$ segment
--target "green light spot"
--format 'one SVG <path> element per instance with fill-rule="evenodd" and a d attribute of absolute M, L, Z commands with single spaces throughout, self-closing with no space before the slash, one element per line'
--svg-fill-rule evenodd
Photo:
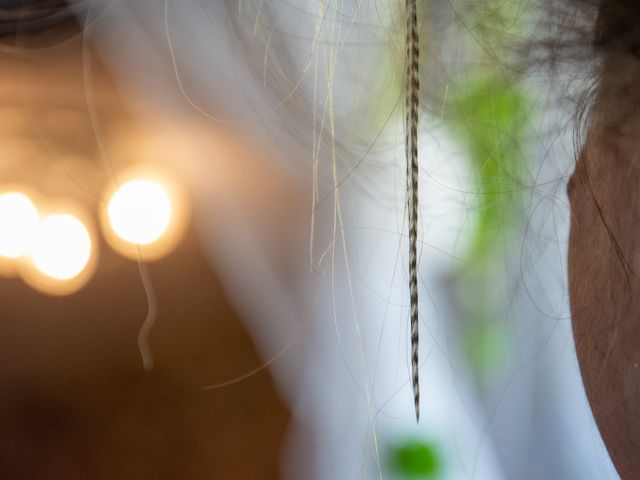
<path fill-rule="evenodd" d="M 407 478 L 433 479 L 437 478 L 442 468 L 442 461 L 434 445 L 425 442 L 420 440 L 409 440 L 392 448 L 392 470 L 397 474 Z"/>

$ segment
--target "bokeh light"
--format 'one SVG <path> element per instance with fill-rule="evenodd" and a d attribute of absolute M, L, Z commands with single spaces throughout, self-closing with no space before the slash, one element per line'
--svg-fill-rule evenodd
<path fill-rule="evenodd" d="M 155 260 L 165 256 L 173 250 L 182 237 L 187 216 L 184 196 L 181 190 L 168 174 L 155 167 L 139 167 L 134 170 L 117 175 L 119 182 L 104 195 L 105 201 L 101 214 L 101 222 L 106 239 L 115 250 L 131 259 Z"/>
<path fill-rule="evenodd" d="M 26 194 L 19 192 L 8 192 L 0 195 L 0 256 L 11 259 L 16 259 L 24 255 L 29 247 L 31 240 L 38 225 L 39 214 L 33 202 Z"/>
<path fill-rule="evenodd" d="M 55 295 L 67 295 L 73 293 L 85 285 L 93 273 L 97 254 L 97 249 L 87 222 L 83 221 L 81 216 L 72 213 L 68 210 L 62 210 L 42 216 L 32 240 L 28 254 L 22 263 L 22 277 L 32 287 L 42 292 Z"/>
<path fill-rule="evenodd" d="M 32 261 L 37 269 L 45 275 L 57 280 L 69 280 L 80 274 L 87 265 L 91 256 L 92 247 L 91 240 L 88 230 L 78 218 L 69 214 L 58 214 L 45 217 L 40 224 L 30 253 Z"/>
<path fill-rule="evenodd" d="M 109 201 L 107 209 L 109 221 L 116 235 L 127 242 L 142 245 L 146 245 L 158 240 L 167 230 L 171 221 L 172 213 L 171 202 L 166 188 L 158 182 L 144 179 L 136 179 L 127 182 L 118 188 Z"/>

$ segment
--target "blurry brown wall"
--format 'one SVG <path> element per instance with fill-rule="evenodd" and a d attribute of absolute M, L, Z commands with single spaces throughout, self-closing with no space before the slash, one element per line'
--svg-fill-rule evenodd
<path fill-rule="evenodd" d="M 148 266 L 158 298 L 158 318 L 149 338 L 156 365 L 151 373 L 143 373 L 136 338 L 147 311 L 147 302 L 136 263 L 118 256 L 103 245 L 100 266 L 92 281 L 74 296 L 55 298 L 36 293 L 18 280 L 0 279 L 0 479 L 120 479 L 261 479 L 278 478 L 279 453 L 289 415 L 278 398 L 266 370 L 233 385 L 205 392 L 201 387 L 241 376 L 262 362 L 238 318 L 234 315 L 192 232 L 171 256 Z"/>

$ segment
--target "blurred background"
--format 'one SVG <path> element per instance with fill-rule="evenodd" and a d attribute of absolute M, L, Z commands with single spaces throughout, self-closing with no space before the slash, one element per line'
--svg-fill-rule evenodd
<path fill-rule="evenodd" d="M 549 65 L 544 48 L 562 33 L 554 28 L 554 2 L 438 0 L 418 3 L 421 40 L 420 202 L 421 420 L 416 425 L 410 384 L 403 105 L 405 1 L 240 1 L 206 0 L 0 1 L 3 55 L 0 59 L 0 343 L 0 478 L 197 479 L 201 478 L 374 479 L 617 479 L 591 415 L 575 357 L 566 284 L 566 250 L 570 216 L 564 189 L 575 159 L 576 101 L 591 81 L 589 61 Z M 589 28 L 596 12 L 576 14 L 575 28 Z"/>

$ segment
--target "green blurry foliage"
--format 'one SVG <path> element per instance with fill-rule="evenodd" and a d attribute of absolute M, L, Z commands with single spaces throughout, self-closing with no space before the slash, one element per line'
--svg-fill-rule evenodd
<path fill-rule="evenodd" d="M 419 439 L 409 439 L 390 448 L 390 462 L 389 466 L 394 478 L 405 479 L 426 479 L 430 480 L 442 478 L 443 466 L 443 461 L 435 445 Z"/>
<path fill-rule="evenodd" d="M 455 293 L 464 318 L 462 345 L 470 369 L 480 384 L 487 384 L 502 371 L 509 353 L 509 330 L 502 320 L 494 315 L 496 296 L 505 286 L 506 279 L 500 267 L 507 256 L 514 254 L 508 251 L 509 239 L 522 220 L 522 194 L 527 166 L 527 138 L 531 127 L 532 103 L 521 83 L 515 82 L 497 71 L 492 73 L 467 79 L 451 97 L 449 123 L 455 139 L 467 153 L 474 181 L 468 198 L 472 200 L 471 219 L 474 224 L 472 237 L 467 254 L 466 275 L 455 285 Z"/>
<path fill-rule="evenodd" d="M 476 181 L 472 188 L 473 192 L 469 197 L 475 199 L 474 209 L 476 226 L 474 238 L 467 258 L 473 263 L 490 257 L 494 248 L 519 218 L 518 214 L 521 202 L 522 180 L 526 160 L 524 152 L 531 108 L 526 93 L 520 84 L 511 82 L 503 76 L 495 74 L 481 77 L 464 83 L 459 94 L 454 94 L 450 106 L 450 124 L 456 141 L 466 149 Z"/>
<path fill-rule="evenodd" d="M 509 341 L 508 332 L 503 324 L 487 318 L 479 317 L 472 320 L 464 333 L 464 350 L 472 372 L 479 381 L 483 383 L 490 381 L 495 374 L 499 371 L 503 363 L 509 352 L 508 347 Z"/>

